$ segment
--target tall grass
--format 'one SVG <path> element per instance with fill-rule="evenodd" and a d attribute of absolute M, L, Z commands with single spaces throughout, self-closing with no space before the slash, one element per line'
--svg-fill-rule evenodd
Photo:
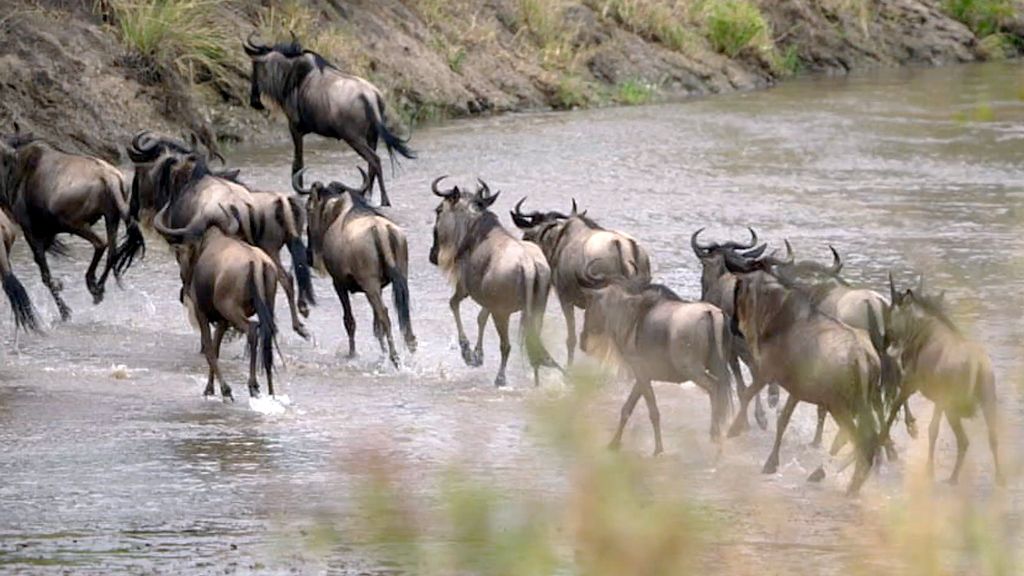
<path fill-rule="evenodd" d="M 192 82 L 203 81 L 225 81 L 234 56 L 231 51 L 237 35 L 216 15 L 221 2 L 206 0 L 168 0 L 146 1 L 110 0 L 107 6 L 124 44 L 147 65 L 173 71 Z"/>
<path fill-rule="evenodd" d="M 585 3 L 605 18 L 611 19 L 620 24 L 626 29 L 647 39 L 660 43 L 673 50 L 684 52 L 691 46 L 694 39 L 693 33 L 687 25 L 686 12 L 689 4 L 672 0 L 586 0 Z"/>
<path fill-rule="evenodd" d="M 273 2 L 258 14 L 256 25 L 261 37 L 268 41 L 284 41 L 290 39 L 293 32 L 305 48 L 317 52 L 336 65 L 348 72 L 356 75 L 365 76 L 370 68 L 368 59 L 365 53 L 353 38 L 352 34 L 342 26 L 332 25 L 326 26 L 322 24 L 321 15 L 310 7 L 310 3 L 299 0 L 289 0 L 282 2 Z"/>
<path fill-rule="evenodd" d="M 1016 9 L 1015 0 L 945 0 L 943 6 L 946 12 L 951 16 L 967 25 L 980 39 L 993 34 L 999 32 L 1006 22 L 1014 18 Z"/>
<path fill-rule="evenodd" d="M 770 47 L 771 43 L 768 25 L 756 4 L 749 0 L 707 0 L 703 5 L 701 11 L 704 33 L 713 48 L 717 51 L 733 58 L 749 48 Z"/>
<path fill-rule="evenodd" d="M 577 54 L 573 42 L 576 31 L 565 22 L 563 14 L 567 3 L 563 0 L 518 0 L 520 30 L 527 33 L 540 49 L 541 62 L 542 66 L 549 69 L 566 70 L 574 66 Z"/>

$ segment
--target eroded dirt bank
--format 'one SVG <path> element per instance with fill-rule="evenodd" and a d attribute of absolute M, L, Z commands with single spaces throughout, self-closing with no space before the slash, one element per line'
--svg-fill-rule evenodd
<path fill-rule="evenodd" d="M 7 131 L 11 121 L 68 147 L 116 159 L 125 140 L 142 126 L 174 132 L 189 129 L 223 142 L 280 140 L 282 131 L 265 129 L 277 119 L 247 108 L 247 64 L 239 41 L 252 31 L 279 37 L 295 30 L 309 46 L 324 53 L 340 67 L 368 77 L 386 90 L 396 122 L 410 123 L 441 118 L 548 107 L 563 108 L 703 95 L 764 87 L 795 74 L 818 73 L 835 74 L 868 67 L 914 64 L 939 65 L 991 56 L 993 50 L 967 26 L 947 15 L 935 0 L 762 0 L 709 0 L 699 3 L 664 0 L 389 0 L 194 3 L 196 11 L 168 24 L 171 30 L 190 35 L 189 26 L 200 28 L 223 48 L 196 56 L 186 41 L 166 31 L 155 42 L 125 28 L 137 15 L 125 1 L 7 1 L 0 17 L 0 124 Z M 1013 15 L 999 19 L 1000 46 L 1019 46 Z"/>

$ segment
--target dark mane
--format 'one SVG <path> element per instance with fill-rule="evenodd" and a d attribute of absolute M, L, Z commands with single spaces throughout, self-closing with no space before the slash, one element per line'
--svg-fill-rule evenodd
<path fill-rule="evenodd" d="M 584 225 L 590 229 L 597 230 L 604 230 L 604 228 L 583 213 L 577 213 L 574 217 L 580 220 Z"/>
<path fill-rule="evenodd" d="M 485 210 L 478 215 L 470 224 L 469 228 L 462 242 L 456 251 L 455 260 L 459 259 L 478 245 L 495 229 L 504 230 L 497 215 L 493 211 Z"/>
<path fill-rule="evenodd" d="M 940 299 L 936 297 L 928 296 L 914 292 L 913 295 L 913 302 L 917 304 L 924 312 L 933 317 L 948 328 L 959 334 L 960 330 L 953 322 Z"/>
<path fill-rule="evenodd" d="M 288 58 L 298 58 L 308 54 L 312 57 L 314 63 L 321 72 L 326 68 L 337 68 L 315 51 L 304 49 L 300 42 L 294 41 L 292 42 L 286 42 L 275 44 L 272 50 L 277 52 Z"/>

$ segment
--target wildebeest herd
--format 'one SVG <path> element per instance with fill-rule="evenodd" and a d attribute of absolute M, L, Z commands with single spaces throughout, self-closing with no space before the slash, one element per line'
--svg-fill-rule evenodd
<path fill-rule="evenodd" d="M 500 341 L 501 363 L 494 384 L 505 386 L 512 314 L 520 313 L 525 350 L 537 383 L 541 366 L 563 370 L 544 347 L 541 335 L 548 295 L 553 286 L 567 323 L 568 365 L 577 347 L 575 309 L 584 309 L 580 349 L 627 368 L 636 380 L 623 407 L 612 444 L 616 448 L 635 405 L 644 398 L 654 431 L 656 453 L 663 451 L 659 414 L 652 381 L 693 382 L 710 395 L 711 437 L 720 442 L 732 404 L 732 381 L 740 403 L 728 436 L 746 430 L 748 404 L 754 400 L 756 422 L 768 428 L 760 391 L 768 386 L 768 404 L 777 404 L 780 386 L 789 394 L 779 415 L 774 445 L 763 471 L 777 470 L 781 440 L 798 402 L 817 404 L 820 414 L 814 443 L 820 443 L 827 414 L 839 427 L 832 454 L 851 441 L 856 466 L 848 490 L 855 493 L 865 480 L 880 448 L 895 456 L 890 430 L 901 408 L 909 434 L 917 436 L 907 399 L 918 390 L 936 405 L 929 428 L 929 465 L 943 414 L 956 435 L 958 452 L 950 481 L 958 479 L 968 443 L 961 421 L 980 409 L 987 423 L 998 481 L 1003 481 L 998 457 L 995 386 L 989 356 L 956 327 L 944 310 L 942 297 L 926 293 L 921 286 L 899 290 L 890 275 L 889 296 L 850 286 L 841 275 L 843 263 L 835 248 L 831 265 L 796 260 L 787 240 L 785 254 L 769 253 L 752 229 L 749 240 L 707 243 L 694 231 L 690 245 L 702 268 L 700 302 L 685 301 L 667 287 L 652 282 L 650 254 L 632 236 L 603 228 L 573 202 L 571 212 L 524 212 L 522 199 L 510 214 L 522 237 L 512 233 L 490 209 L 499 196 L 481 179 L 473 189 L 443 186 L 442 175 L 429 188 L 439 198 L 429 258 L 455 289 L 449 303 L 455 319 L 462 359 L 470 366 L 482 365 L 484 328 L 492 319 Z M 261 109 L 266 98 L 286 114 L 295 150 L 291 179 L 294 194 L 251 189 L 241 182 L 239 171 L 212 167 L 225 160 L 198 143 L 141 131 L 125 146 L 135 169 L 130 188 L 120 170 L 103 160 L 66 152 L 18 128 L 0 137 L 0 230 L 3 236 L 0 271 L 17 329 L 41 329 L 27 292 L 12 272 L 8 255 L 19 226 L 64 321 L 72 314 L 47 266 L 47 252 L 65 250 L 57 236 L 72 233 L 95 247 L 85 281 L 97 304 L 111 272 L 118 282 L 146 250 L 142 227 L 154 229 L 174 250 L 182 283 L 179 297 L 197 324 L 209 369 L 205 395 L 213 395 L 215 379 L 225 400 L 233 396 L 217 365 L 221 344 L 229 329 L 245 335 L 249 357 L 249 393 L 258 396 L 257 368 L 262 369 L 271 395 L 276 330 L 274 304 L 278 284 L 286 294 L 293 331 L 308 338 L 302 319 L 315 303 L 310 268 L 330 277 L 341 304 L 350 353 L 355 353 L 356 326 L 349 294 L 364 293 L 373 311 L 373 332 L 383 352 L 397 366 L 400 360 L 383 291 L 390 285 L 402 341 L 410 354 L 417 348 L 410 312 L 408 244 L 402 229 L 368 201 L 376 182 L 382 205 L 389 205 L 376 143 L 382 139 L 390 152 L 413 158 L 412 149 L 386 127 L 383 99 L 373 84 L 342 72 L 295 41 L 273 46 L 258 44 L 251 37 L 243 44 L 252 61 L 252 106 Z M 346 141 L 369 164 L 357 188 L 339 181 L 303 183 L 302 140 L 309 132 Z M 468 296 L 480 306 L 476 345 L 470 346 L 459 307 Z M 281 248 L 289 250 L 292 273 L 282 268 Z M 103 238 L 92 230 L 101 218 L 106 226 Z M 123 221 L 128 233 L 118 245 L 118 228 Z M 751 372 L 750 386 L 744 382 L 741 363 Z"/>

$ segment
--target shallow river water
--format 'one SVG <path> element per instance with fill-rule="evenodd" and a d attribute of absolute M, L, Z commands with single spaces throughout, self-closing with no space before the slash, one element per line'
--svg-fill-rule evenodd
<path fill-rule="evenodd" d="M 128 273 L 123 291 L 110 283 L 105 303 L 93 307 L 82 280 L 87 247 L 74 240 L 72 259 L 51 261 L 75 317 L 62 325 L 22 241 L 15 249 L 15 267 L 49 326 L 45 336 L 21 336 L 16 352 L 7 315 L 0 378 L 0 573 L 249 573 L 387 573 L 370 548 L 342 540 L 324 551 L 305 545 L 323 510 L 359 512 L 352 496 L 367 472 L 356 454 L 369 449 L 414 470 L 424 481 L 406 487 L 411 494 L 425 493 L 452 462 L 459 462 L 478 481 L 539 498 L 566 490 L 566 468 L 532 432 L 534 399 L 568 393 L 557 375 L 546 374 L 540 391 L 534 390 L 519 349 L 513 348 L 509 389 L 493 389 L 498 342 L 488 333 L 484 368 L 467 368 L 459 358 L 445 279 L 427 261 L 436 198 L 429 193 L 430 179 L 445 172 L 468 186 L 479 175 L 503 193 L 494 209 L 509 226 L 508 209 L 525 194 L 528 208 L 568 210 L 573 197 L 601 224 L 631 232 L 652 254 L 655 277 L 686 297 L 699 298 L 699 266 L 687 243 L 694 228 L 708 226 L 710 238 L 743 237 L 748 224 L 776 246 L 788 237 L 799 255 L 827 260 L 829 242 L 844 254 L 849 280 L 884 291 L 887 270 L 908 284 L 923 270 L 929 288 L 946 290 L 954 318 L 989 349 L 996 367 L 1005 450 L 1011 473 L 1008 522 L 1019 546 L 1024 494 L 1018 468 L 1022 445 L 1021 360 L 1024 254 L 1024 70 L 1016 63 L 883 72 L 855 77 L 791 82 L 767 91 L 645 107 L 516 115 L 456 122 L 415 132 L 412 142 L 420 157 L 387 176 L 394 207 L 387 211 L 409 234 L 413 320 L 421 348 L 399 371 L 382 364 L 363 297 L 355 296 L 359 358 L 346 359 L 340 307 L 327 280 L 315 280 L 320 302 L 309 319 L 315 344 L 283 331 L 279 342 L 286 362 L 276 382 L 291 403 L 248 403 L 241 342 L 226 344 L 221 363 L 239 401 L 232 405 L 202 399 L 206 365 L 177 296 L 179 281 L 170 253 L 154 236 L 144 263 Z M 907 465 L 926 450 L 925 434 L 913 441 L 900 428 L 895 440 L 910 457 L 882 468 L 857 501 L 842 496 L 848 472 L 811 487 L 803 479 L 826 455 L 806 446 L 813 432 L 813 409 L 801 406 L 785 439 L 779 475 L 759 474 L 772 437 L 756 428 L 716 454 L 707 438 L 707 398 L 690 386 L 657 385 L 667 452 L 648 467 L 728 522 L 711 553 L 742 559 L 759 574 L 835 573 L 859 551 L 846 537 L 871 506 L 903 495 Z M 235 151 L 229 159 L 255 187 L 288 190 L 289 145 Z M 310 139 L 306 160 L 313 178 L 355 179 L 355 157 L 340 145 Z M 972 421 L 965 486 L 983 500 L 993 493 L 992 465 L 980 420 Z M 610 435 L 628 387 L 616 382 L 605 386 L 588 416 Z M 624 438 L 624 450 L 646 460 L 654 443 L 645 411 L 639 406 Z M 552 296 L 545 337 L 557 358 L 564 358 L 564 325 Z M 948 474 L 955 454 L 954 439 L 944 426 L 939 441 L 937 480 Z M 913 404 L 924 432 L 931 405 L 918 397 Z M 476 307 L 466 300 L 463 315 L 472 338 Z M 772 501 L 781 513 L 764 520 L 755 512 Z M 287 317 L 279 295 L 278 318 Z"/>

